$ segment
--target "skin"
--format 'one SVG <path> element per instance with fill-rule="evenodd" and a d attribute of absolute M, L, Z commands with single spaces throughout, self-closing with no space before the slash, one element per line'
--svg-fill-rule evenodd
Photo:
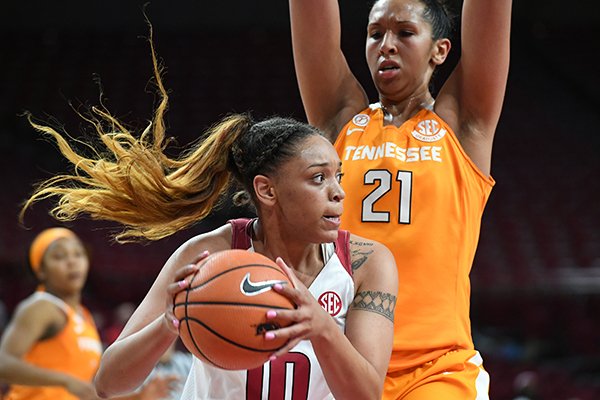
<path fill-rule="evenodd" d="M 336 240 L 344 193 L 340 185 L 340 160 L 330 143 L 322 137 L 312 136 L 302 142 L 296 156 L 282 165 L 275 176 L 258 175 L 254 179 L 254 189 L 260 218 L 255 224 L 253 242 L 255 250 L 273 259 L 284 268 L 295 284 L 295 288 L 279 287 L 274 289 L 297 303 L 297 310 L 279 311 L 279 317 L 295 322 L 292 326 L 266 333 L 266 340 L 281 336 L 289 339 L 288 346 L 272 356 L 283 354 L 301 340 L 311 340 L 330 387 L 337 398 L 371 399 L 380 397 L 384 377 L 391 351 L 393 328 L 393 321 L 378 314 L 359 309 L 349 309 L 345 336 L 311 295 L 307 288 L 323 267 L 319 243 Z M 174 296 L 188 285 L 188 277 L 198 269 L 197 262 L 211 253 L 231 248 L 231 229 L 228 224 L 215 230 L 198 236 L 183 244 L 168 260 L 145 298 L 129 320 L 121 335 L 105 352 L 96 379 L 96 388 L 102 396 L 114 395 L 132 390 L 142 382 L 163 353 L 177 337 L 177 324 L 172 311 Z M 369 244 L 374 249 L 355 277 L 357 291 L 370 290 L 396 294 L 397 289 L 396 269 L 391 253 L 382 245 L 352 235 L 353 242 Z M 267 310 L 267 318 L 277 315 L 274 310 Z"/>
<path fill-rule="evenodd" d="M 93 385 L 89 382 L 81 381 L 69 375 L 33 366 L 22 359 L 26 353 L 38 342 L 55 336 L 66 326 L 67 318 L 63 311 L 53 303 L 43 299 L 32 301 L 26 300 L 18 305 L 13 318 L 8 325 L 0 344 L 0 379 L 13 384 L 36 386 L 61 386 L 82 399 L 97 399 Z M 76 310 L 80 308 L 81 293 L 87 277 L 89 262 L 85 249 L 79 240 L 74 238 L 62 238 L 51 244 L 44 255 L 41 268 L 37 274 L 39 281 L 44 284 L 46 291 L 60 298 Z"/>
<path fill-rule="evenodd" d="M 500 115 L 508 76 L 510 34 L 511 0 L 465 0 L 463 4 L 461 34 L 461 58 L 439 92 L 433 110 L 451 126 L 467 154 L 485 175 L 489 174 L 493 138 Z M 381 102 L 392 115 L 390 123 L 399 126 L 423 108 L 432 105 L 433 98 L 428 87 L 434 69 L 445 61 L 451 47 L 449 39 L 432 40 L 430 26 L 422 17 L 423 4 L 417 0 L 381 0 L 376 3 L 369 16 L 365 49 L 367 62 Z M 295 68 L 302 99 L 309 122 L 324 131 L 331 140 L 335 140 L 340 129 L 357 113 L 366 108 L 369 102 L 364 90 L 351 71 L 340 48 L 341 31 L 338 4 L 336 0 L 290 0 L 291 23 Z M 400 68 L 394 71 L 380 72 L 384 62 Z"/>

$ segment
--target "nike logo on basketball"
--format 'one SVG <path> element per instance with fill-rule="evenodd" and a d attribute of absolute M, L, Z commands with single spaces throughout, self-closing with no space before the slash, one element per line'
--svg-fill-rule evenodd
<path fill-rule="evenodd" d="M 254 296 L 265 292 L 271 289 L 272 286 L 276 284 L 286 284 L 287 282 L 283 280 L 270 280 L 255 282 L 250 281 L 250 273 L 247 273 L 243 279 L 240 285 L 240 289 L 243 294 L 247 296 Z"/>

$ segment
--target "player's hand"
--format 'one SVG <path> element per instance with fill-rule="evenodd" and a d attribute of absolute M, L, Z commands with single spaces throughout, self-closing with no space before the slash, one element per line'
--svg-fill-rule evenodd
<path fill-rule="evenodd" d="M 204 251 L 193 263 L 185 265 L 176 271 L 174 277 L 174 282 L 167 287 L 166 306 L 166 310 L 164 314 L 167 321 L 167 325 L 172 332 L 178 335 L 179 333 L 179 322 L 174 314 L 174 299 L 177 294 L 188 287 L 192 278 L 199 268 L 199 263 L 210 255 L 208 251 Z"/>
<path fill-rule="evenodd" d="M 270 340 L 276 338 L 287 338 L 288 341 L 285 346 L 272 355 L 277 357 L 286 353 L 299 343 L 302 340 L 309 340 L 314 337 L 323 333 L 327 328 L 332 326 L 330 316 L 323 309 L 301 281 L 295 275 L 292 269 L 287 266 L 281 258 L 277 258 L 276 262 L 286 273 L 293 284 L 293 288 L 287 285 L 278 285 L 272 286 L 274 290 L 290 299 L 297 307 L 293 310 L 271 310 L 267 311 L 267 319 L 272 319 L 276 317 L 283 320 L 287 320 L 293 322 L 289 326 L 279 329 L 265 332 L 265 339 Z"/>

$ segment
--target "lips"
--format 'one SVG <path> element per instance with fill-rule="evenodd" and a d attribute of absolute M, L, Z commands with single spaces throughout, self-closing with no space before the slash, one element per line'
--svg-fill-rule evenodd
<path fill-rule="evenodd" d="M 384 59 L 379 65 L 379 70 L 399 69 L 399 64 L 396 62 L 392 60 L 388 59 Z"/>
<path fill-rule="evenodd" d="M 340 221 L 341 219 L 339 215 L 335 216 L 333 215 L 329 215 L 331 216 L 324 216 L 323 218 L 330 223 L 335 225 L 338 226 L 340 225 Z"/>
<path fill-rule="evenodd" d="M 385 79 L 393 78 L 400 71 L 400 67 L 398 63 L 392 60 L 386 59 L 379 64 L 378 71 L 379 76 Z"/>

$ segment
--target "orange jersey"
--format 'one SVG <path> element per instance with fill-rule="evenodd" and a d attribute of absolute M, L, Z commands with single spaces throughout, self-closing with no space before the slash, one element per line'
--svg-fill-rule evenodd
<path fill-rule="evenodd" d="M 87 309 L 83 308 L 83 315 L 79 315 L 69 306 L 57 297 L 45 292 L 36 292 L 28 301 L 38 301 L 42 299 L 50 301 L 62 309 L 67 317 L 67 322 L 64 328 L 54 337 L 37 342 L 24 357 L 24 361 L 41 368 L 65 373 L 84 381 L 91 382 L 98 367 L 102 351 L 102 347 L 98 332 L 92 317 Z M 32 386 L 12 385 L 5 398 L 7 400 L 76 400 L 78 399 L 65 389 L 57 386 Z"/>
<path fill-rule="evenodd" d="M 431 110 L 423 109 L 401 126 L 383 126 L 383 112 L 377 103 L 357 114 L 341 131 L 334 145 L 342 161 L 342 185 L 346 194 L 341 227 L 353 233 L 384 243 L 394 253 L 398 269 L 399 290 L 395 316 L 395 329 L 393 350 L 389 370 L 394 371 L 415 367 L 438 357 L 452 349 L 473 349 L 469 313 L 470 288 L 469 275 L 479 236 L 482 213 L 494 183 L 492 178 L 483 175 L 467 156 L 449 126 Z"/>

